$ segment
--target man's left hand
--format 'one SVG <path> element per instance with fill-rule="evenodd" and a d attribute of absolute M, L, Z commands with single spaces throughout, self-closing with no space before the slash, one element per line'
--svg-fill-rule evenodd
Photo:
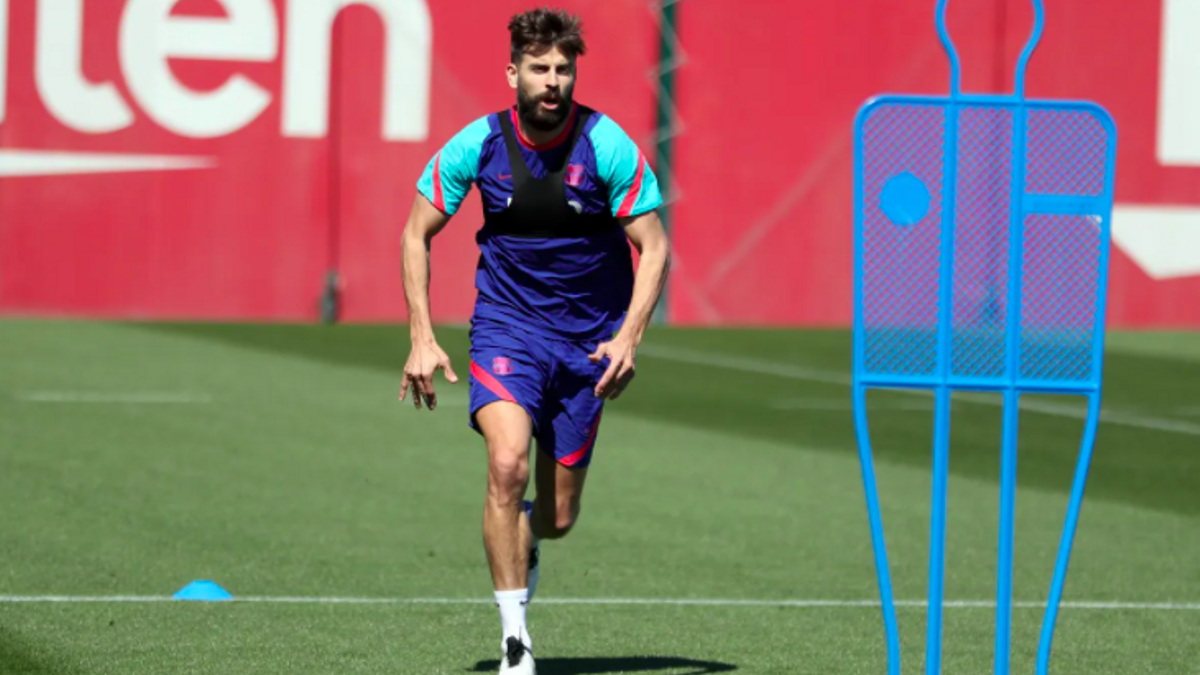
<path fill-rule="evenodd" d="M 593 363 L 600 363 L 606 356 L 610 361 L 608 367 L 598 383 L 594 391 L 596 397 L 604 399 L 616 400 L 635 376 L 635 354 L 636 346 L 632 340 L 619 335 L 611 341 L 599 344 L 595 352 L 588 357 Z"/>

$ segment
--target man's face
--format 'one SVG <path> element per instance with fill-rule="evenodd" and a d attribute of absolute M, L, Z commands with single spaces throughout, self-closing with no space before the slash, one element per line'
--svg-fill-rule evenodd
<path fill-rule="evenodd" d="M 556 47 L 539 54 L 523 54 L 517 63 L 508 65 L 508 83 L 517 91 L 518 114 L 524 123 L 537 129 L 547 131 L 558 127 L 570 112 L 572 102 L 575 73 L 575 64 L 561 53 Z"/>

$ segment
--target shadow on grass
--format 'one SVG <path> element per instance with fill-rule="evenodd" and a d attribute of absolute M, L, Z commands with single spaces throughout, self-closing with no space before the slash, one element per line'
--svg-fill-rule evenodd
<path fill-rule="evenodd" d="M 0 673 L 7 675 L 75 675 L 79 670 L 69 666 L 51 654 L 49 649 L 39 649 L 29 644 L 9 630 L 0 625 Z"/>
<path fill-rule="evenodd" d="M 536 664 L 539 675 L 598 675 L 612 673 L 652 673 L 660 671 L 690 669 L 679 675 L 701 675 L 734 671 L 738 667 L 725 663 L 701 661 L 678 657 L 646 656 L 633 656 L 629 657 L 572 657 L 539 659 Z M 499 661 L 479 661 L 469 672 L 493 673 L 498 671 Z"/>

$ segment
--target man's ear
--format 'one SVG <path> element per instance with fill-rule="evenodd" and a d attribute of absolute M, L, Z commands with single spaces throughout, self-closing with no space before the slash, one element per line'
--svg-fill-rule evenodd
<path fill-rule="evenodd" d="M 516 89 L 518 84 L 518 66 L 514 63 L 509 63 L 506 67 L 506 74 L 509 85 L 511 88 Z"/>

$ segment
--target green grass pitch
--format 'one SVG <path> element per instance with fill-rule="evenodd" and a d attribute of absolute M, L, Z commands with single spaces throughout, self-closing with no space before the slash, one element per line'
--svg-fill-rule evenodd
<path fill-rule="evenodd" d="M 398 326 L 274 326 L 13 321 L 0 324 L 0 673 L 40 675 L 486 673 L 495 669 L 501 638 L 479 532 L 486 466 L 481 440 L 466 426 L 467 337 L 461 326 L 438 329 L 462 381 L 453 387 L 437 376 L 442 406 L 433 414 L 396 401 L 408 330 Z M 567 540 L 544 545 L 542 580 L 529 619 L 542 675 L 598 673 L 883 674 L 885 645 L 847 386 L 850 342 L 844 331 L 654 329 L 646 338 L 633 387 L 606 414 L 578 527 Z M 1105 407 L 1057 632 L 1051 672 L 1059 675 L 1195 674 L 1200 656 L 1200 334 L 1113 334 L 1109 337 Z M 958 397 L 953 411 L 948 520 L 944 673 L 989 673 L 993 656 L 1000 423 L 998 397 Z M 1041 398 L 1022 413 L 1018 473 L 1013 671 L 1031 673 L 1082 426 L 1080 401 Z M 899 610 L 905 673 L 923 673 L 932 413 L 928 396 L 878 392 L 870 416 L 893 575 Z M 200 603 L 169 600 L 174 591 L 199 578 L 216 581 L 242 602 Z"/>

